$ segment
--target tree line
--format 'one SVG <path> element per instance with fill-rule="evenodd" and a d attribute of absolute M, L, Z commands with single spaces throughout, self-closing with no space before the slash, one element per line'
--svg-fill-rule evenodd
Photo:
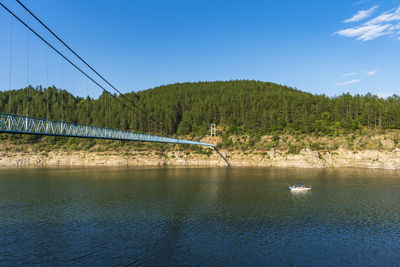
<path fill-rule="evenodd" d="M 208 134 L 210 124 L 215 123 L 230 134 L 242 134 L 255 135 L 285 132 L 289 133 L 326 134 L 343 131 L 354 131 L 365 128 L 372 129 L 400 129 L 400 117 L 397 113 L 400 109 L 400 97 L 396 95 L 383 99 L 371 94 L 353 96 L 347 93 L 336 97 L 316 95 L 285 86 L 267 82 L 244 80 L 230 81 L 180 83 L 162 86 L 125 95 L 129 100 L 153 119 L 148 119 L 138 110 L 133 111 L 126 106 L 122 106 L 114 97 L 124 100 L 121 96 L 111 96 L 105 93 L 96 99 L 89 97 L 84 98 L 74 96 L 65 90 L 59 89 L 53 86 L 48 88 L 30 86 L 22 89 L 0 92 L 0 112 L 32 116 L 83 124 L 88 124 L 156 134 L 175 135 L 184 135 L 189 134 L 200 136 Z"/>

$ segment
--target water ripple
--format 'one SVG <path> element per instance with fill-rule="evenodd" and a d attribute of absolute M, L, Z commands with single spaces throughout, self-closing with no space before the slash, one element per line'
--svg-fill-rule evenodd
<path fill-rule="evenodd" d="M 151 265 L 366 265 L 396 265 L 400 260 L 400 220 L 399 172 L 352 170 L 322 171 L 287 169 L 170 169 L 166 168 L 132 169 L 92 169 L 78 170 L 22 170 L 5 170 L 0 173 L 0 265 Z M 305 194 L 291 194 L 286 186 L 297 182 L 304 182 L 312 185 L 312 191 Z"/>

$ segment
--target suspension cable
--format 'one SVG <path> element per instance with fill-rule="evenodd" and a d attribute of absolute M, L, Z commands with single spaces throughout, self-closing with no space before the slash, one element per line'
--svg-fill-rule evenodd
<path fill-rule="evenodd" d="M 73 120 L 74 122 L 78 122 L 77 107 L 77 103 L 74 97 L 74 109 Z M 72 69 L 73 81 L 73 90 L 76 94 L 75 78 L 75 74 L 76 70 L 74 69 Z"/>
<path fill-rule="evenodd" d="M 50 48 L 46 47 L 46 78 L 47 94 L 47 108 L 46 119 L 49 119 L 49 87 L 50 89 L 49 80 L 49 49 Z"/>
<path fill-rule="evenodd" d="M 0 6 L 1 6 L 19 21 L 32 32 L 47 45 L 51 48 L 58 54 L 62 57 L 75 68 L 94 83 L 104 91 L 109 94 L 120 103 L 124 106 L 128 107 L 130 109 L 136 114 L 142 118 L 148 120 L 148 119 L 144 117 L 129 106 L 122 102 L 119 98 L 112 94 L 106 89 L 86 73 L 63 54 L 60 52 L 40 35 L 22 20 L 2 3 L 0 1 Z"/>
<path fill-rule="evenodd" d="M 85 112 L 86 116 L 85 120 L 86 118 L 86 125 L 89 125 L 89 118 L 88 120 L 89 114 L 89 103 L 90 99 L 88 89 L 88 82 L 86 79 L 86 97 L 85 101 L 86 105 L 86 110 Z"/>
<path fill-rule="evenodd" d="M 29 54 L 30 50 L 29 35 L 29 31 L 27 30 L 27 50 L 26 55 L 27 53 L 26 71 L 26 107 L 24 107 L 25 111 L 25 115 L 28 116 L 29 110 Z"/>
<path fill-rule="evenodd" d="M 9 66 L 9 88 L 10 92 L 9 99 L 9 112 L 11 115 L 12 111 L 12 51 L 13 53 L 12 46 L 12 38 L 13 28 L 12 19 L 11 17 L 10 24 L 10 49 Z"/>
<path fill-rule="evenodd" d="M 61 119 L 63 122 L 64 118 L 64 78 L 63 74 L 64 76 L 63 63 L 64 62 L 61 58 L 61 93 L 60 91 L 61 99 Z M 63 53 L 63 50 L 62 51 Z"/>
<path fill-rule="evenodd" d="M 27 31 L 27 68 L 26 83 L 28 87 L 29 83 L 29 67 L 30 61 L 29 54 L 30 50 L 29 35 L 29 31 Z"/>
<path fill-rule="evenodd" d="M 45 24 L 34 14 L 22 3 L 18 0 L 15 0 L 32 16 L 44 27 L 59 41 L 70 51 L 78 58 L 88 67 L 104 81 L 123 97 L 129 103 L 135 107 L 149 118 L 155 122 L 158 122 L 150 116 L 144 111 L 141 109 L 129 99 L 114 86 L 107 80 L 101 75 L 90 65 L 81 57 L 57 35 Z"/>

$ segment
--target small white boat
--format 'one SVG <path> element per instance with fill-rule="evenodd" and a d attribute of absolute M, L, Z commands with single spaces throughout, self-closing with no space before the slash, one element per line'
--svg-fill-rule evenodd
<path fill-rule="evenodd" d="M 299 192 L 310 191 L 311 189 L 311 187 L 304 187 L 306 186 L 302 183 L 296 183 L 296 184 L 288 188 L 293 192 Z"/>

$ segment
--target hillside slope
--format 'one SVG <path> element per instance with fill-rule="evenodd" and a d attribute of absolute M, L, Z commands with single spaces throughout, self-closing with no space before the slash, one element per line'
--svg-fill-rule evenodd
<path fill-rule="evenodd" d="M 0 112 L 5 112 L 57 119 L 73 122 L 162 134 L 177 135 L 189 134 L 200 136 L 207 134 L 210 123 L 216 123 L 224 133 L 231 134 L 259 135 L 283 132 L 290 133 L 314 133 L 320 135 L 339 133 L 343 131 L 353 131 L 365 128 L 374 129 L 400 129 L 400 118 L 397 114 L 400 109 L 400 97 L 396 96 L 382 99 L 370 94 L 353 96 L 346 94 L 332 98 L 322 95 L 315 95 L 277 84 L 258 81 L 237 80 L 231 81 L 181 83 L 162 86 L 134 93 L 126 94 L 128 98 L 158 122 L 146 120 L 121 105 L 111 97 L 104 94 L 97 99 L 74 97 L 66 91 L 53 87 L 45 89 L 40 87 L 0 92 Z"/>

